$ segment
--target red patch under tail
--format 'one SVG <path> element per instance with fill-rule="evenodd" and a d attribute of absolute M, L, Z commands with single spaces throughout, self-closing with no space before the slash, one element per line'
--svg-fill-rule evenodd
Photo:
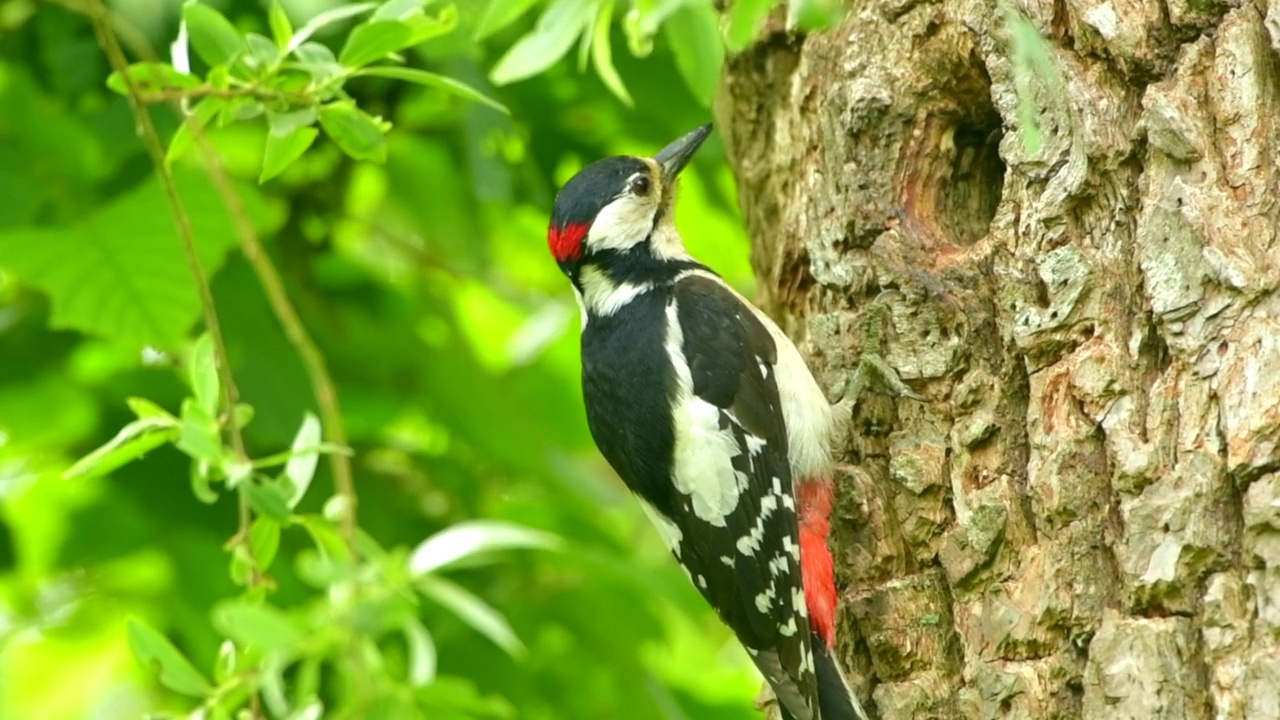
<path fill-rule="evenodd" d="M 802 575 L 811 627 L 825 641 L 828 648 L 834 647 L 837 594 L 834 580 L 833 561 L 827 542 L 830 528 L 829 519 L 834 497 L 833 483 L 828 477 L 800 480 L 795 487 L 798 505 Z"/>

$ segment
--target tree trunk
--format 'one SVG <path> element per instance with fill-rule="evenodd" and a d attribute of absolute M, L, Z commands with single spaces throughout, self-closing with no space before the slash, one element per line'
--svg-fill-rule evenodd
<path fill-rule="evenodd" d="M 806 36 L 787 34 L 773 17 L 755 45 L 729 61 L 717 108 L 754 247 L 761 303 L 801 344 L 833 401 L 841 398 L 863 350 L 879 351 L 926 403 L 871 389 L 861 395 L 847 436 L 832 540 L 842 597 L 839 648 L 854 682 L 882 718 L 1280 718 L 1280 156 L 1280 0 L 1231 6 L 1212 0 L 1019 0 L 1015 8 L 1045 40 L 1026 41 L 1005 6 L 979 0 L 872 0 L 854 4 L 838 30 Z"/>

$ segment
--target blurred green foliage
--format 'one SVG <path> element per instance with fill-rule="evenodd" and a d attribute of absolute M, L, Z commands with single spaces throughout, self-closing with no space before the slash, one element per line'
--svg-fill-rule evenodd
<path fill-rule="evenodd" d="M 315 464 L 314 400 L 302 364 L 275 320 L 199 153 L 181 136 L 169 155 L 221 319 L 232 373 L 253 415 L 243 431 L 250 458 L 295 456 L 281 475 L 285 501 L 259 500 L 245 551 L 227 545 L 238 530 L 236 495 L 222 481 L 202 489 L 200 451 L 169 432 L 217 403 L 210 351 L 196 342 L 201 307 L 172 217 L 126 99 L 78 5 L 15 0 L 0 10 L 0 718 L 112 718 L 188 711 L 214 691 L 242 705 L 244 689 L 227 678 L 248 677 L 271 717 L 315 717 L 312 695 L 327 708 L 364 707 L 363 717 L 494 718 L 748 718 L 757 682 L 745 656 L 697 596 L 590 443 L 578 395 L 577 308 L 543 241 L 555 189 L 585 162 L 613 153 L 650 153 L 708 117 L 721 56 L 716 16 L 708 1 L 508 0 L 429 5 L 410 34 L 353 14 L 317 29 L 311 56 L 366 66 L 394 51 L 404 63 L 384 72 L 344 76 L 323 95 L 221 102 L 203 112 L 209 138 L 335 380 L 354 458 L 363 556 L 360 602 L 347 606 L 325 560 L 343 552 L 325 512 L 335 492 L 327 463 Z M 115 0 L 116 28 L 135 62 L 146 45 L 164 60 L 185 14 L 196 78 L 152 67 L 131 78 L 158 93 L 194 86 L 287 81 L 289 35 L 339 2 L 227 0 L 184 8 L 178 1 Z M 752 281 L 731 176 L 714 139 L 685 174 L 678 221 L 693 252 L 749 294 Z M 63 477 L 71 465 L 136 418 L 129 399 L 159 438 L 140 460 Z M 730 21 L 730 46 L 745 44 L 770 3 L 744 2 Z M 158 102 L 150 111 L 166 143 L 183 127 L 172 106 Z M 260 64 L 225 73 L 217 67 L 243 51 Z M 347 108 L 300 119 L 287 114 L 320 103 Z M 370 641 L 332 645 L 345 622 Z M 792 11 L 820 15 L 830 3 L 798 2 Z M 246 591 L 255 564 L 267 577 Z"/>

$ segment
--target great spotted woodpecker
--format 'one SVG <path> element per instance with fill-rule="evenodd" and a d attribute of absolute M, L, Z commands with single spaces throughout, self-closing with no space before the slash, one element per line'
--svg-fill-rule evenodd
<path fill-rule="evenodd" d="M 672 220 L 678 175 L 711 132 L 709 124 L 678 138 L 652 158 L 619 156 L 599 160 L 578 172 L 557 194 L 548 234 L 550 251 L 574 287 L 582 312 L 582 379 L 588 426 L 601 453 L 638 498 L 696 587 L 742 643 L 773 690 L 785 720 L 849 720 L 866 717 L 834 657 L 836 591 L 827 539 L 833 491 L 831 476 L 832 409 L 793 344 L 771 320 L 687 252 Z"/>

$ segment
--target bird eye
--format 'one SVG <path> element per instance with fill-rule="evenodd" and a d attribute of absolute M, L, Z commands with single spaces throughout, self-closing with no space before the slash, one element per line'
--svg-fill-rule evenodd
<path fill-rule="evenodd" d="M 651 189 L 651 182 L 647 175 L 639 174 L 630 179 L 629 184 L 629 188 L 632 193 L 638 196 L 647 196 Z"/>

